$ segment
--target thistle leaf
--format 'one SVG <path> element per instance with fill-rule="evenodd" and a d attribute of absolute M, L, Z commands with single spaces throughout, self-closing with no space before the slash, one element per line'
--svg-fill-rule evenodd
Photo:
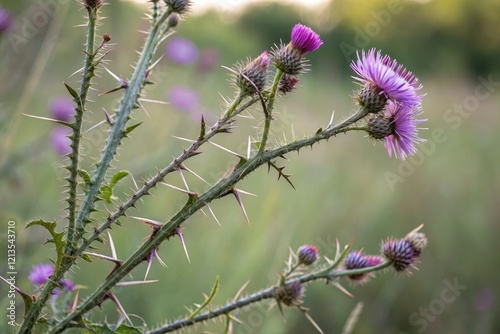
<path fill-rule="evenodd" d="M 80 99 L 78 93 L 73 88 L 68 85 L 69 84 L 64 83 L 65 86 L 68 91 L 72 96 L 74 98 L 78 100 Z"/>
<path fill-rule="evenodd" d="M 52 238 L 47 240 L 47 243 L 52 243 L 55 245 L 56 249 L 57 258 L 55 262 L 55 270 L 58 270 L 64 256 L 64 250 L 66 243 L 63 239 L 64 233 L 62 232 L 59 233 L 54 230 L 57 226 L 56 222 L 48 222 L 41 220 L 30 221 L 26 226 L 26 228 L 37 225 L 41 226 L 47 229 L 50 234 L 51 234 Z"/>

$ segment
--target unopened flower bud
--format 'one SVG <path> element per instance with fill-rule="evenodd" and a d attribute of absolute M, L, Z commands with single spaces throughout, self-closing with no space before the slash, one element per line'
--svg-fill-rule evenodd
<path fill-rule="evenodd" d="M 301 304 L 303 295 L 303 285 L 299 282 L 293 282 L 277 287 L 274 292 L 274 298 L 279 302 L 284 304 L 288 306 L 296 306 Z"/>
<path fill-rule="evenodd" d="M 111 40 L 111 36 L 107 33 L 106 32 L 103 36 L 103 42 L 106 43 L 110 41 Z"/>
<path fill-rule="evenodd" d="M 358 104 L 368 110 L 369 113 L 377 113 L 381 112 L 384 108 L 387 102 L 387 98 L 385 94 L 377 87 L 373 85 L 367 84 L 361 90 L 356 93 L 355 99 Z"/>
<path fill-rule="evenodd" d="M 349 270 L 367 268 L 379 265 L 384 261 L 380 256 L 370 255 L 365 255 L 360 251 L 353 251 L 348 254 L 344 262 L 344 267 Z M 369 278 L 373 276 L 373 273 L 364 273 L 360 274 L 356 274 L 348 275 L 349 280 L 354 284 L 363 284 L 367 282 Z"/>
<path fill-rule="evenodd" d="M 284 95 L 290 92 L 295 88 L 299 81 L 299 79 L 295 77 L 285 73 L 282 77 L 279 84 L 278 88 L 279 92 L 280 92 Z"/>
<path fill-rule="evenodd" d="M 239 88 L 245 93 L 249 95 L 257 92 L 258 91 L 262 91 L 265 86 L 267 77 L 267 72 L 269 64 L 269 58 L 266 50 L 264 52 L 252 61 L 248 63 L 241 69 L 237 75 L 236 79 L 236 83 Z"/>
<path fill-rule="evenodd" d="M 384 256 L 391 262 L 392 266 L 397 272 L 408 271 L 411 265 L 418 261 L 418 258 L 421 252 L 417 250 L 409 240 L 405 239 L 399 239 L 395 240 L 389 239 L 384 243 L 383 242 L 381 249 Z"/>
<path fill-rule="evenodd" d="M 423 233 L 417 231 L 413 231 L 406 235 L 405 239 L 409 241 L 415 249 L 419 253 L 423 251 L 423 250 L 427 245 L 428 241 L 426 235 Z"/>
<path fill-rule="evenodd" d="M 308 266 L 314 263 L 318 258 L 318 251 L 314 246 L 308 245 L 304 245 L 298 248 L 298 259 L 299 263 Z"/>
<path fill-rule="evenodd" d="M 84 7 L 88 9 L 97 9 L 101 7 L 103 3 L 103 1 L 101 0 L 83 0 L 82 2 Z"/>
<path fill-rule="evenodd" d="M 394 121 L 391 119 L 381 115 L 375 115 L 368 121 L 369 133 L 370 137 L 377 139 L 382 139 L 394 133 Z"/>
<path fill-rule="evenodd" d="M 177 26 L 179 22 L 179 15 L 175 13 L 172 13 L 168 18 L 168 22 L 167 20 L 168 26 L 172 27 L 172 28 Z"/>
<path fill-rule="evenodd" d="M 179 14 L 183 14 L 188 11 L 190 6 L 191 6 L 191 1 L 187 0 L 165 0 L 165 2 L 174 12 Z"/>

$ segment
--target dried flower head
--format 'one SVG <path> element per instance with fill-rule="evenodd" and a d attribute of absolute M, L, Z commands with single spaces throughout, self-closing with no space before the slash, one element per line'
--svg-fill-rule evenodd
<path fill-rule="evenodd" d="M 314 246 L 308 245 L 304 245 L 300 247 L 299 248 L 297 252 L 298 256 L 298 262 L 307 266 L 308 266 L 314 263 L 318 258 L 318 251 Z"/>
<path fill-rule="evenodd" d="M 277 287 L 274 292 L 274 298 L 280 303 L 282 303 L 288 306 L 296 306 L 302 304 L 303 290 L 303 285 L 299 282 L 293 282 Z"/>
<path fill-rule="evenodd" d="M 391 60 L 389 56 L 382 56 L 380 51 L 376 52 L 375 48 L 368 51 L 369 52 L 362 51 L 361 57 L 357 53 L 358 59 L 351 63 L 351 68 L 356 72 L 357 76 L 353 76 L 363 87 L 358 93 L 356 99 L 360 105 L 366 108 L 371 112 L 376 113 L 383 109 L 384 100 L 391 100 L 411 108 L 420 105 L 422 96 L 417 95 L 422 86 L 417 86 L 418 79 L 401 65 L 397 64 L 396 60 Z"/>
<path fill-rule="evenodd" d="M 426 245 L 427 247 L 428 241 L 426 235 L 423 233 L 417 231 L 421 228 L 420 227 L 412 231 L 405 236 L 405 239 L 409 241 L 415 249 L 416 251 L 421 252 L 425 249 Z"/>
<path fill-rule="evenodd" d="M 85 8 L 90 9 L 98 9 L 103 5 L 103 1 L 101 0 L 82 0 L 82 3 Z"/>
<path fill-rule="evenodd" d="M 240 69 L 236 77 L 236 84 L 241 90 L 243 92 L 249 95 L 263 90 L 265 86 L 267 78 L 267 73 L 269 65 L 269 59 L 267 51 L 263 51 L 258 57 L 253 60 L 248 62 L 245 66 Z"/>
<path fill-rule="evenodd" d="M 46 283 L 49 279 L 49 277 L 53 274 L 54 270 L 53 266 L 49 264 L 39 264 L 34 266 L 28 277 L 28 278 L 34 285 L 38 287 L 39 286 Z"/>
<path fill-rule="evenodd" d="M 410 266 L 417 262 L 421 252 L 416 249 L 411 242 L 406 239 L 389 239 L 381 245 L 381 250 L 383 255 L 390 261 L 393 268 L 398 272 L 409 271 Z"/>
<path fill-rule="evenodd" d="M 191 5 L 191 1 L 187 0 L 164 0 L 165 2 L 175 13 L 182 14 L 186 13 L 189 10 Z"/>

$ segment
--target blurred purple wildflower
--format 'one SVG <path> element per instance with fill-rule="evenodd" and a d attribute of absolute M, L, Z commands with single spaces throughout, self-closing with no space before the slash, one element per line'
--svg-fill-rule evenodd
<path fill-rule="evenodd" d="M 388 101 L 385 111 L 385 117 L 392 120 L 392 134 L 386 137 L 385 138 L 385 146 L 391 158 L 392 154 L 400 156 L 404 161 L 407 156 L 412 155 L 417 152 L 415 145 L 416 143 L 426 141 L 418 136 L 418 129 L 417 125 L 427 120 L 425 119 L 415 119 L 423 112 L 417 107 L 409 107 L 405 105 L 399 105 L 391 101 Z"/>
<path fill-rule="evenodd" d="M 50 106 L 50 110 L 54 119 L 66 122 L 70 122 L 71 118 L 74 113 L 74 109 L 75 105 L 72 100 L 64 97 L 56 97 L 52 99 Z"/>
<path fill-rule="evenodd" d="M 166 49 L 166 53 L 170 60 L 178 64 L 183 65 L 187 65 L 195 63 L 198 59 L 199 53 L 197 46 L 191 41 L 185 38 L 178 37 L 172 39 L 167 45 Z"/>
<path fill-rule="evenodd" d="M 313 51 L 319 48 L 323 43 L 319 35 L 310 28 L 304 25 L 300 24 L 296 24 L 293 28 L 291 34 L 291 44 L 293 49 L 298 49 L 302 55 L 303 54 Z"/>
<path fill-rule="evenodd" d="M 9 31 L 13 29 L 14 27 L 14 22 L 12 17 L 10 13 L 1 6 L 0 7 L 0 33 L 5 31 Z"/>
<path fill-rule="evenodd" d="M 197 68 L 199 72 L 203 73 L 207 73 L 211 71 L 218 64 L 220 56 L 219 51 L 216 49 L 204 49 L 201 53 L 198 60 Z"/>
<path fill-rule="evenodd" d="M 199 95 L 193 90 L 187 87 L 183 86 L 177 86 L 170 89 L 168 93 L 168 101 L 176 108 L 180 110 L 191 112 L 195 111 L 199 108 L 200 102 Z"/>
<path fill-rule="evenodd" d="M 29 280 L 37 287 L 45 283 L 49 280 L 49 277 L 53 274 L 54 268 L 51 264 L 41 264 L 35 265 L 29 275 Z"/>
<path fill-rule="evenodd" d="M 298 248 L 298 262 L 307 266 L 312 264 L 318 259 L 318 255 L 319 253 L 315 246 L 309 245 L 304 245 Z"/>
<path fill-rule="evenodd" d="M 65 155 L 71 153 L 72 151 L 71 146 L 70 148 L 71 140 L 67 137 L 71 132 L 71 130 L 65 127 L 59 126 L 61 127 L 58 127 L 54 128 L 51 134 L 51 143 L 53 147 L 59 155 Z"/>
<path fill-rule="evenodd" d="M 382 56 L 380 51 L 376 52 L 375 48 L 368 51 L 369 52 L 362 51 L 361 57 L 357 54 L 358 60 L 351 63 L 351 68 L 355 71 L 357 75 L 352 77 L 364 86 L 369 88 L 375 94 L 383 94 L 387 99 L 395 101 L 408 107 L 415 107 L 421 104 L 421 96 L 417 95 L 418 91 L 423 87 L 421 85 L 417 86 L 418 79 L 412 73 L 408 71 L 401 65 L 398 66 L 396 60 L 392 60 L 388 55 Z"/>

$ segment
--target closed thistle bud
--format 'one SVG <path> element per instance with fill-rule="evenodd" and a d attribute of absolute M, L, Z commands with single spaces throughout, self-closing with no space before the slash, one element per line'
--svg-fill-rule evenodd
<path fill-rule="evenodd" d="M 384 108 L 387 102 L 387 98 L 385 94 L 377 87 L 373 85 L 367 84 L 358 91 L 355 96 L 355 99 L 358 104 L 368 110 L 369 113 L 377 113 L 381 112 Z"/>
<path fill-rule="evenodd" d="M 280 303 L 282 303 L 288 306 L 296 306 L 302 304 L 303 290 L 303 285 L 299 282 L 292 282 L 275 288 L 274 294 L 274 298 Z"/>
<path fill-rule="evenodd" d="M 368 120 L 369 133 L 370 137 L 377 139 L 382 139 L 394 133 L 394 121 L 391 119 L 381 115 L 375 115 Z"/>
<path fill-rule="evenodd" d="M 267 74 L 269 63 L 269 58 L 266 50 L 256 58 L 252 61 L 248 62 L 245 66 L 240 69 L 236 77 L 236 82 L 237 86 L 241 89 L 241 91 L 249 95 L 262 91 L 265 86 L 267 78 Z"/>
<path fill-rule="evenodd" d="M 395 240 L 389 239 L 384 243 L 382 245 L 382 252 L 385 257 L 390 261 L 392 266 L 397 272 L 408 271 L 410 266 L 417 262 L 420 255 L 421 251 L 417 250 L 414 246 L 409 240 L 405 239 L 399 239 Z"/>
<path fill-rule="evenodd" d="M 304 245 L 298 248 L 298 262 L 307 266 L 308 266 L 314 263 L 318 258 L 318 251 L 314 246 L 308 245 Z"/>
<path fill-rule="evenodd" d="M 170 27 L 172 27 L 172 28 L 177 26 L 179 22 L 179 15 L 175 13 L 173 13 L 168 17 L 168 21 L 167 22 Z"/>
<path fill-rule="evenodd" d="M 365 255 L 360 251 L 353 251 L 348 254 L 344 262 L 344 267 L 349 270 L 367 268 L 379 265 L 384 261 L 380 256 L 370 255 Z M 363 284 L 367 282 L 369 278 L 373 276 L 373 273 L 364 273 L 360 274 L 353 274 L 347 276 L 350 281 L 354 284 Z"/>
<path fill-rule="evenodd" d="M 282 77 L 279 83 L 278 88 L 279 92 L 283 94 L 284 95 L 290 92 L 295 88 L 299 81 L 299 79 L 295 77 L 285 73 Z"/>
<path fill-rule="evenodd" d="M 167 5 L 176 13 L 181 14 L 183 14 L 188 11 L 191 5 L 191 1 L 187 0 L 164 0 Z"/>
<path fill-rule="evenodd" d="M 90 9 L 97 9 L 101 7 L 103 3 L 103 1 L 101 0 L 83 0 L 82 3 L 85 8 Z"/>

